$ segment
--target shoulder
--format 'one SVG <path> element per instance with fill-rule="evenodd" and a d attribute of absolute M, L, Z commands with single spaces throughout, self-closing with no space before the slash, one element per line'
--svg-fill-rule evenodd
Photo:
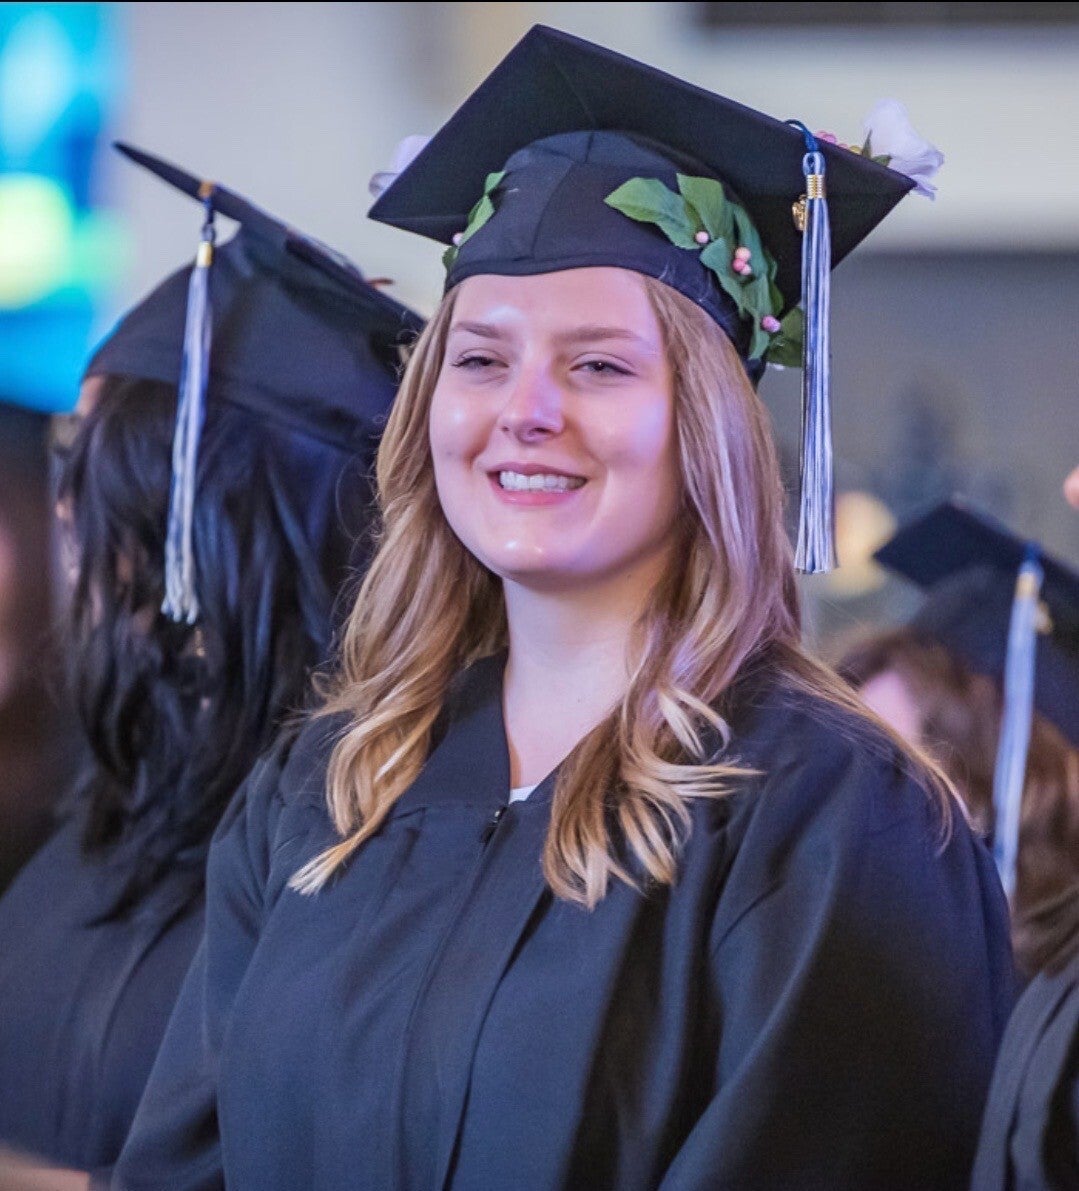
<path fill-rule="evenodd" d="M 868 719 L 778 678 L 741 690 L 729 712 L 731 739 L 724 758 L 753 772 L 742 794 L 749 815 L 772 823 L 777 830 L 802 828 L 816 821 L 855 823 L 866 832 L 885 830 L 902 820 L 917 821 L 934 828 L 940 825 L 941 802 L 920 776 L 916 762 Z"/>
<path fill-rule="evenodd" d="M 726 758 L 752 771 L 731 794 L 729 809 L 717 803 L 713 814 L 726 813 L 725 844 L 728 860 L 716 927 L 722 934 L 754 907 L 784 891 L 778 902 L 837 898 L 865 909 L 933 901 L 981 903 L 987 916 L 1002 920 L 1002 903 L 989 854 L 971 832 L 960 812 L 919 778 L 915 762 L 871 723 L 823 698 L 777 683 L 761 685 L 730 710 L 732 736 Z"/>

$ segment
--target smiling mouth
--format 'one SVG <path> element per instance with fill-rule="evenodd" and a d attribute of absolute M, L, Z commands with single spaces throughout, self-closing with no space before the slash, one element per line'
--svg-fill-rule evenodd
<path fill-rule="evenodd" d="M 582 488 L 587 481 L 583 478 L 554 473 L 542 473 L 526 475 L 516 471 L 504 470 L 497 473 L 498 484 L 503 489 L 509 491 L 533 491 L 562 492 Z"/>

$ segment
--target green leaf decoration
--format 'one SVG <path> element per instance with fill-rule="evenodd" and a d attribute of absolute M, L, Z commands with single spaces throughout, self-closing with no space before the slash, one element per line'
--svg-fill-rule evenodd
<path fill-rule="evenodd" d="M 505 171 L 489 173 L 485 181 L 484 193 L 469 213 L 466 225 L 457 243 L 449 246 L 442 256 L 442 263 L 448 271 L 455 261 L 460 247 L 478 231 L 495 214 L 495 207 L 491 195 L 505 177 Z"/>
<path fill-rule="evenodd" d="M 750 263 L 754 276 L 768 277 L 768 263 L 764 248 L 757 229 L 745 210 L 740 206 L 731 204 L 735 228 L 734 247 L 747 247 L 751 251 Z"/>
<path fill-rule="evenodd" d="M 710 242 L 700 253 L 701 263 L 713 272 L 720 285 L 736 305 L 740 316 L 749 318 L 753 317 L 753 310 L 750 303 L 750 296 L 743 278 L 733 272 L 731 265 L 733 249 L 724 239 L 718 239 Z"/>
<path fill-rule="evenodd" d="M 804 312 L 800 306 L 795 306 L 785 316 L 781 322 L 781 330 L 772 337 L 764 357 L 767 363 L 793 368 L 800 368 L 802 364 L 804 333 Z"/>
<path fill-rule="evenodd" d="M 655 178 L 635 178 L 629 180 L 605 198 L 606 204 L 638 222 L 652 223 L 658 225 L 671 242 L 679 247 L 692 250 L 700 248 L 694 237 L 700 226 L 688 208 L 684 199 Z"/>
<path fill-rule="evenodd" d="M 785 301 L 775 282 L 778 264 L 765 248 L 756 227 L 746 210 L 730 199 L 717 179 L 677 174 L 678 194 L 658 179 L 641 177 L 628 180 L 604 199 L 607 204 L 633 220 L 656 225 L 678 247 L 697 252 L 702 265 L 713 273 L 719 285 L 735 304 L 739 316 L 750 324 L 749 358 L 778 362 L 801 361 L 802 323 L 789 314 L 776 334 L 769 333 L 761 325 L 764 318 L 775 317 Z M 750 275 L 740 274 L 733 269 L 733 252 L 742 246 L 749 251 Z M 695 236 L 703 231 L 710 238 L 702 247 Z"/>
<path fill-rule="evenodd" d="M 714 179 L 688 176 L 679 174 L 677 180 L 681 196 L 698 217 L 700 225 L 713 240 L 720 239 L 733 240 L 735 230 L 732 212 L 721 183 Z"/>
<path fill-rule="evenodd" d="M 748 359 L 756 360 L 765 358 L 772 343 L 773 336 L 762 328 L 759 321 L 753 324 L 748 351 Z"/>

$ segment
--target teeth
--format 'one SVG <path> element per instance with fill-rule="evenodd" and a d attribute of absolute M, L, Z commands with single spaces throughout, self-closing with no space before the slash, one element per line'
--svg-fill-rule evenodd
<path fill-rule="evenodd" d="M 562 475 L 548 474 L 526 475 L 508 470 L 499 472 L 499 483 L 503 489 L 517 491 L 566 491 L 580 488 L 585 483 L 584 479 Z"/>

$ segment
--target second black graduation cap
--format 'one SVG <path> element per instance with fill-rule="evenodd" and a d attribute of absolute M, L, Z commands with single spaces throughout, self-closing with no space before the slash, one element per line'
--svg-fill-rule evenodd
<path fill-rule="evenodd" d="M 255 414 L 347 448 L 357 448 L 379 433 L 396 390 L 400 347 L 422 330 L 421 317 L 368 283 L 358 269 L 343 256 L 294 229 L 227 187 L 207 182 L 154 155 L 121 143 L 116 146 L 123 154 L 192 198 L 210 201 L 215 211 L 240 223 L 236 235 L 215 250 L 210 283 L 210 355 L 207 400 L 226 400 Z M 125 314 L 94 353 L 84 373 L 88 376 L 113 373 L 180 384 L 191 265 L 170 275 Z"/>
<path fill-rule="evenodd" d="M 1039 598 L 1043 607 L 1036 637 L 1033 698 L 1035 707 L 1066 736 L 1072 745 L 1079 746 L 1079 573 L 1021 537 L 984 512 L 956 500 L 943 503 L 902 528 L 873 556 L 884 566 L 926 590 L 926 601 L 912 625 L 957 652 L 973 670 L 1003 682 L 1017 575 L 1033 546 L 1044 573 Z"/>
<path fill-rule="evenodd" d="M 84 375 L 116 374 L 158 380 L 179 386 L 166 540 L 164 613 L 176 622 L 195 623 L 199 615 L 193 536 L 199 442 L 207 404 L 225 400 L 254 414 L 361 454 L 371 455 L 397 388 L 398 346 L 422 327 L 419 317 L 370 286 L 352 264 L 227 188 L 199 178 L 149 153 L 118 143 L 120 152 L 203 205 L 206 214 L 195 264 L 171 275 L 126 315 L 92 357 Z M 218 212 L 241 223 L 239 232 L 218 251 L 213 218 Z"/>

